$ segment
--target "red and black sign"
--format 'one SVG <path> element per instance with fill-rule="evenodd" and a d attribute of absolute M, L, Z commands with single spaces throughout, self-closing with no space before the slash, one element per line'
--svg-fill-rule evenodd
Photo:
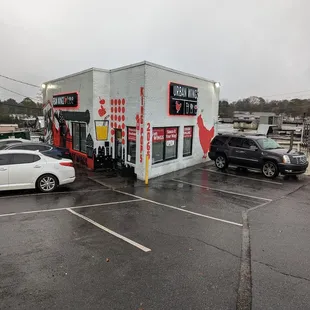
<path fill-rule="evenodd" d="M 64 107 L 67 108 L 73 108 L 78 106 L 78 93 L 76 92 L 72 93 L 54 95 L 52 100 L 53 106 L 53 107 L 58 108 Z"/>
<path fill-rule="evenodd" d="M 195 116 L 197 113 L 198 105 L 197 107 L 198 101 L 198 88 L 183 85 L 170 82 L 169 87 L 169 115 L 190 115 Z"/>
<path fill-rule="evenodd" d="M 165 132 L 164 128 L 153 128 L 153 133 L 152 142 L 154 143 L 159 142 L 163 142 L 165 137 L 164 138 Z"/>
<path fill-rule="evenodd" d="M 135 142 L 136 142 L 136 135 L 137 131 L 135 127 L 128 127 L 128 141 Z"/>
<path fill-rule="evenodd" d="M 165 136 L 166 140 L 166 141 L 177 140 L 178 130 L 179 129 L 175 127 L 173 128 L 166 128 L 166 133 L 165 131 L 166 137 Z"/>

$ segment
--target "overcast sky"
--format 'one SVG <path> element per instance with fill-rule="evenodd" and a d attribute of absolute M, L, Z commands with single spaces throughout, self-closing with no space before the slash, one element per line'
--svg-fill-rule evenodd
<path fill-rule="evenodd" d="M 162 0 L 151 1 L 143 0 L 54 0 L 50 1 L 30 0 L 0 0 L 0 74 L 39 85 L 45 81 L 92 67 L 96 67 L 109 69 L 145 60 L 218 81 L 222 84 L 221 97 L 233 100 L 253 95 L 266 96 L 270 99 L 285 97 L 310 97 L 310 0 L 192 0 L 188 1 Z M 5 87 L 28 96 L 35 96 L 35 89 L 0 78 L 0 86 Z M 0 89 L 0 99 L 15 98 L 21 101 L 21 97 Z M 302 91 L 309 90 L 302 93 L 271 97 L 278 94 Z"/>

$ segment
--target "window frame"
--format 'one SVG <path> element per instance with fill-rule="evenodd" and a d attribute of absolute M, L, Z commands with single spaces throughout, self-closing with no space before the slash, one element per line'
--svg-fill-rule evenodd
<path fill-rule="evenodd" d="M 193 152 L 193 142 L 194 130 L 194 126 L 184 126 L 183 131 L 183 157 L 187 157 L 192 156 Z M 191 139 L 190 153 L 188 154 L 184 154 L 184 143 L 185 139 L 189 139 L 190 138 L 185 138 L 184 136 L 185 128 L 191 128 L 192 132 L 191 133 L 192 135 L 190 139 Z"/>
<path fill-rule="evenodd" d="M 178 155 L 179 137 L 179 127 L 177 126 L 169 126 L 165 127 L 154 127 L 153 126 L 152 131 L 154 134 L 154 129 L 163 129 L 164 131 L 164 141 L 161 142 L 160 143 L 164 142 L 163 143 L 163 152 L 162 156 L 163 160 L 159 161 L 158 161 L 155 163 L 154 164 L 152 160 L 152 165 L 156 165 L 161 163 L 173 160 L 178 159 Z M 167 129 L 176 129 L 177 131 L 176 145 L 176 153 L 175 157 L 170 158 L 166 159 L 166 133 Z M 154 143 L 152 139 L 152 141 L 152 159 L 153 157 L 153 145 Z M 153 140 L 153 137 L 152 138 Z"/>
<path fill-rule="evenodd" d="M 87 146 L 85 147 L 85 151 L 82 151 L 81 148 L 82 145 L 81 140 L 82 142 L 81 135 L 81 125 L 85 125 L 85 144 L 86 146 L 87 132 L 87 124 L 84 122 L 72 122 L 72 150 L 78 152 L 82 153 L 83 154 L 87 154 Z M 75 147 L 74 141 L 75 142 L 73 127 L 75 126 L 78 125 L 79 141 L 79 147 L 77 150 Z"/>

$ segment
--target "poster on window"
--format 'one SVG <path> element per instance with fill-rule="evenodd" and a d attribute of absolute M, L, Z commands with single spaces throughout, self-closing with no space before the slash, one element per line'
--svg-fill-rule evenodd
<path fill-rule="evenodd" d="M 187 127 L 184 127 L 184 138 L 192 138 L 193 134 L 193 127 L 191 126 Z"/>
<path fill-rule="evenodd" d="M 177 140 L 178 129 L 176 128 L 166 128 L 166 135 L 165 137 L 166 141 L 173 141 Z"/>
<path fill-rule="evenodd" d="M 132 142 L 136 142 L 136 131 L 137 133 L 136 127 L 128 127 L 128 141 Z"/>
<path fill-rule="evenodd" d="M 153 133 L 152 142 L 154 143 L 159 142 L 163 142 L 164 140 L 164 128 L 153 128 Z"/>

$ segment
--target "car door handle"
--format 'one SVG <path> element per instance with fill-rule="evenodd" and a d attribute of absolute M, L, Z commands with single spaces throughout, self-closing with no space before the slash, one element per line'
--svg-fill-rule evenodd
<path fill-rule="evenodd" d="M 245 153 L 245 151 L 238 151 L 237 149 L 236 153 Z"/>
<path fill-rule="evenodd" d="M 36 166 L 33 167 L 35 168 L 41 168 L 41 166 L 40 165 L 36 165 Z"/>
<path fill-rule="evenodd" d="M 7 171 L 9 169 L 5 168 L 0 168 L 0 171 Z"/>

